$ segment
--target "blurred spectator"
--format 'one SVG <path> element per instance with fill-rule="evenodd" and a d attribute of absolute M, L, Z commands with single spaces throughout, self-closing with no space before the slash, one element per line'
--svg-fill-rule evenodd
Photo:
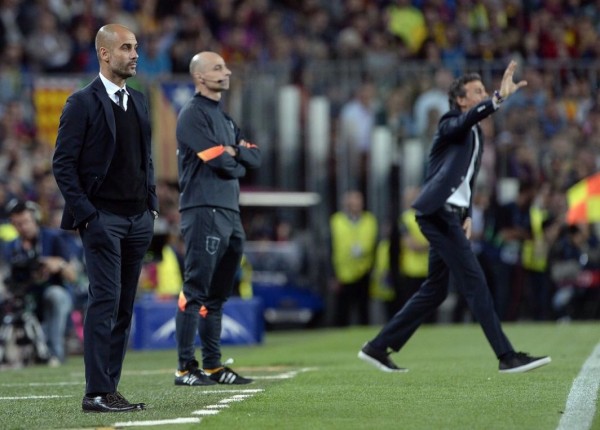
<path fill-rule="evenodd" d="M 373 214 L 364 209 L 364 198 L 361 192 L 354 190 L 345 193 L 342 197 L 342 209 L 330 216 L 331 252 L 331 259 L 333 270 L 333 277 L 331 284 L 334 296 L 334 325 L 341 327 L 351 325 L 355 310 L 358 324 L 365 325 L 370 324 L 369 309 L 370 304 L 369 289 L 371 272 L 373 268 L 378 238 L 378 226 L 377 221 Z"/>
<path fill-rule="evenodd" d="M 2 0 L 0 3 L 0 52 L 4 51 L 8 45 L 20 44 L 23 39 L 23 34 L 18 21 L 20 0 Z"/>
<path fill-rule="evenodd" d="M 130 29 L 135 34 L 140 34 L 141 32 L 140 24 L 132 12 L 124 8 L 124 0 L 105 0 L 102 2 L 98 2 L 98 4 L 101 8 L 101 15 L 106 22 L 115 23 L 120 24 Z"/>
<path fill-rule="evenodd" d="M 144 78 L 155 79 L 165 78 L 170 75 L 172 68 L 171 59 L 167 50 L 166 47 L 161 46 L 161 41 L 158 34 L 154 33 L 150 33 L 145 35 L 138 50 L 138 59 L 137 70 Z"/>
<path fill-rule="evenodd" d="M 376 89 L 373 83 L 368 81 L 362 83 L 357 89 L 352 99 L 347 102 L 341 109 L 339 121 L 340 146 L 338 149 L 348 158 L 342 158 L 342 162 L 346 163 L 352 175 L 359 183 L 351 184 L 352 188 L 357 187 L 364 193 L 366 190 L 366 179 L 368 162 L 372 144 L 372 137 L 376 111 L 377 110 L 376 99 Z"/>
<path fill-rule="evenodd" d="M 29 91 L 31 77 L 25 64 L 23 46 L 21 42 L 10 42 L 4 48 L 2 56 L 3 61 L 0 64 L 0 106 L 4 106 L 11 101 L 19 98 L 26 99 Z"/>
<path fill-rule="evenodd" d="M 561 223 L 551 217 L 551 190 L 549 186 L 541 186 L 529 210 L 531 234 L 531 238 L 524 240 L 522 244 L 522 254 L 521 259 L 524 272 L 524 287 L 521 295 L 516 298 L 517 302 L 522 304 L 519 317 L 537 320 L 549 320 L 552 314 L 551 307 L 552 285 L 548 269 L 548 259 L 551 246 L 557 238 Z"/>
<path fill-rule="evenodd" d="M 459 27 L 450 25 L 445 30 L 445 42 L 442 46 L 440 53 L 443 67 L 449 70 L 453 76 L 458 76 L 462 74 L 466 67 L 467 56 L 466 45 L 462 39 Z"/>
<path fill-rule="evenodd" d="M 56 17 L 49 11 L 42 11 L 34 28 L 25 45 L 27 57 L 33 70 L 49 73 L 58 72 L 67 72 L 69 63 L 72 56 L 72 46 L 71 39 L 67 32 L 60 26 Z"/>
<path fill-rule="evenodd" d="M 553 309 L 557 319 L 562 320 L 596 318 L 600 317 L 600 310 L 598 303 L 600 288 L 600 241 L 590 225 L 566 225 L 551 249 L 550 254 L 551 277 L 556 286 L 556 291 L 552 300 Z"/>
<path fill-rule="evenodd" d="M 412 89 L 407 85 L 394 88 L 390 91 L 381 109 L 377 115 L 377 123 L 388 127 L 393 134 L 397 141 L 399 143 L 405 140 L 416 136 L 416 131 L 412 113 Z"/>
<path fill-rule="evenodd" d="M 536 194 L 536 184 L 523 182 L 519 186 L 518 194 L 515 200 L 500 206 L 495 212 L 495 234 L 494 239 L 497 249 L 497 258 L 493 265 L 496 284 L 494 299 L 498 315 L 501 320 L 513 320 L 517 317 L 519 303 L 514 301 L 520 296 L 523 286 L 523 281 L 521 261 L 521 256 L 523 241 L 531 238 L 531 228 L 530 209 Z"/>
<path fill-rule="evenodd" d="M 415 131 L 417 136 L 421 136 L 425 133 L 428 124 L 432 124 L 436 127 L 440 117 L 449 110 L 448 97 L 448 90 L 453 79 L 451 72 L 444 68 L 440 68 L 435 73 L 433 80 L 429 83 L 424 84 L 426 87 L 416 99 L 414 105 L 414 109 Z"/>
<path fill-rule="evenodd" d="M 30 201 L 16 201 L 9 202 L 8 210 L 11 222 L 20 236 L 5 246 L 5 260 L 9 266 L 9 278 L 6 282 L 11 293 L 19 297 L 31 296 L 45 332 L 51 354 L 49 364 L 58 365 L 66 360 L 65 343 L 66 328 L 72 305 L 72 299 L 66 285 L 77 280 L 76 270 L 71 263 L 71 256 L 66 245 L 55 230 L 40 226 L 41 215 L 36 204 Z"/>
<path fill-rule="evenodd" d="M 73 36 L 73 48 L 72 61 L 69 70 L 70 72 L 81 73 L 91 73 L 95 71 L 98 63 L 96 54 L 95 43 L 95 35 L 96 31 L 91 27 L 91 23 L 85 20 L 77 20 L 71 32 Z"/>

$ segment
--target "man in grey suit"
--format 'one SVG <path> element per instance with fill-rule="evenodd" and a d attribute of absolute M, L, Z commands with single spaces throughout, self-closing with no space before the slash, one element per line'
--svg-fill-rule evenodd
<path fill-rule="evenodd" d="M 142 93 L 126 86 L 126 79 L 135 76 L 138 56 L 136 36 L 122 25 L 110 24 L 99 29 L 95 40 L 100 69 L 99 76 L 84 88 L 74 93 L 68 98 L 61 116 L 53 163 L 54 175 L 66 203 L 61 224 L 62 229 L 77 229 L 82 239 L 90 284 L 84 330 L 84 351 L 86 390 L 81 409 L 86 412 L 119 412 L 145 409 L 145 403 L 129 403 L 117 390 L 128 340 L 135 296 L 143 259 L 152 239 L 154 219 L 158 216 L 158 201 L 155 189 L 154 172 L 151 156 L 151 130 L 146 99 Z"/>
<path fill-rule="evenodd" d="M 451 274 L 459 292 L 464 296 L 471 311 L 479 323 L 499 362 L 499 372 L 504 373 L 517 373 L 532 370 L 550 362 L 550 357 L 533 357 L 525 353 L 515 351 L 501 327 L 484 274 L 470 245 L 472 198 L 483 149 L 483 135 L 478 123 L 498 110 L 503 100 L 528 83 L 524 81 L 514 83 L 513 77 L 517 64 L 512 60 L 504 73 L 499 90 L 489 97 L 479 75 L 474 73 L 464 75 L 453 82 L 449 90 L 450 110 L 441 117 L 429 156 L 427 177 L 419 195 L 413 204 L 417 212 L 416 218 L 422 232 L 430 243 L 428 276 L 420 288 L 401 310 L 392 317 L 375 338 L 365 344 L 358 354 L 359 358 L 386 372 L 407 371 L 399 367 L 389 358 L 388 348 L 396 352 L 400 350 L 421 324 L 446 298 Z"/>

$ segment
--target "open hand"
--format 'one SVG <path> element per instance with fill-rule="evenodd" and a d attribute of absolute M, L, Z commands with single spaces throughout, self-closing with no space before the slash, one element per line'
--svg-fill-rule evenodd
<path fill-rule="evenodd" d="M 513 77 L 517 64 L 515 60 L 511 60 L 504 73 L 499 91 L 502 98 L 506 98 L 518 90 L 518 89 L 527 85 L 527 81 L 522 80 L 517 83 L 514 82 Z"/>

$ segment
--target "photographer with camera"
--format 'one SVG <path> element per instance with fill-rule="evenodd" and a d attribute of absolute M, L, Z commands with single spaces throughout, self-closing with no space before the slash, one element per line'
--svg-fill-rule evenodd
<path fill-rule="evenodd" d="M 41 217 L 38 205 L 30 201 L 10 200 L 6 209 L 11 223 L 18 233 L 18 237 L 5 245 L 5 260 L 9 268 L 9 275 L 5 282 L 11 296 L 26 303 L 28 298 L 33 305 L 33 311 L 40 318 L 50 352 L 48 365 L 58 365 L 65 360 L 65 333 L 68 320 L 73 304 L 67 285 L 76 281 L 77 273 L 75 266 L 70 261 L 71 257 L 66 244 L 57 231 L 40 225 Z"/>

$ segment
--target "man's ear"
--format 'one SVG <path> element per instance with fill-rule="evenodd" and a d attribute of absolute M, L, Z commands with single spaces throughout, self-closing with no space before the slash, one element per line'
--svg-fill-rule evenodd
<path fill-rule="evenodd" d="M 100 59 L 103 61 L 108 61 L 109 56 L 109 52 L 107 48 L 101 47 L 100 50 Z"/>

